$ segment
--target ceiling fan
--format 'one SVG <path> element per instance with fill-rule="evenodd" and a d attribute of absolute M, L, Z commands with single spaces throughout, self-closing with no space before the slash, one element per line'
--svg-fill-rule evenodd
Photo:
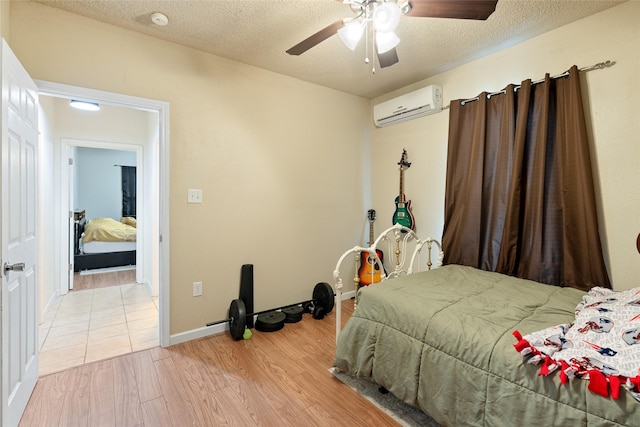
<path fill-rule="evenodd" d="M 369 36 L 373 38 L 372 48 L 377 56 L 381 68 L 393 65 L 399 61 L 396 48 L 400 41 L 394 31 L 398 24 L 401 16 L 485 20 L 495 11 L 497 0 L 351 0 L 337 0 L 349 6 L 355 15 L 354 17 L 341 19 L 322 29 L 286 51 L 289 55 L 300 55 L 315 46 L 337 33 L 346 46 L 353 51 L 364 33 L 366 40 L 365 52 L 369 52 Z M 365 57 L 365 63 L 369 62 L 368 53 Z M 375 74 L 375 65 L 373 70 Z"/>

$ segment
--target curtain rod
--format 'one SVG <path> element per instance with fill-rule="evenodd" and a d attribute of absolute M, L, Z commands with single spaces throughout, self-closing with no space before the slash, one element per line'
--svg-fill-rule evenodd
<path fill-rule="evenodd" d="M 597 63 L 590 66 L 584 67 L 579 69 L 580 72 L 585 72 L 607 68 L 615 65 L 615 61 L 606 60 L 606 61 Z M 487 94 L 487 98 L 490 98 L 492 96 L 506 93 L 506 89 L 504 89 L 499 91 Z M 564 73 L 551 77 L 551 79 L 555 79 L 565 77 L 569 75 L 569 71 L 565 71 Z M 478 97 L 462 100 L 461 103 L 463 105 L 469 102 L 476 101 L 480 98 Z M 534 85 L 545 81 L 545 79 L 540 79 L 531 83 Z M 518 90 L 522 85 L 516 85 L 514 90 Z M 450 104 L 449 104 L 442 108 L 446 109 L 450 108 Z"/>

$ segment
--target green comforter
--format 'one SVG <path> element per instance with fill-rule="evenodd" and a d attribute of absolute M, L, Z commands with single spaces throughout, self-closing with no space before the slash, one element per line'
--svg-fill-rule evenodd
<path fill-rule="evenodd" d="M 357 308 L 339 337 L 334 366 L 352 376 L 369 378 L 390 391 L 398 398 L 421 409 L 443 425 L 454 426 L 575 426 L 640 425 L 640 404 L 624 392 L 617 401 L 588 392 L 586 381 L 574 380 L 563 386 L 555 373 L 545 378 L 537 375 L 539 367 L 527 364 L 513 347 L 516 341 L 511 332 L 518 330 L 524 334 L 562 323 L 570 323 L 575 317 L 574 311 L 585 292 L 569 288 L 560 288 L 467 267 L 451 265 L 362 288 Z"/>

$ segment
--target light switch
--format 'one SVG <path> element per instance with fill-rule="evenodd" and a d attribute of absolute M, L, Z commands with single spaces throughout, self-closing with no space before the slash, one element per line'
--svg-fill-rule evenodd
<path fill-rule="evenodd" d="M 202 203 L 203 196 L 203 192 L 202 189 L 188 189 L 188 203 Z"/>
<path fill-rule="evenodd" d="M 199 296 L 203 296 L 202 283 L 201 281 L 198 282 L 193 282 L 193 295 L 194 297 Z"/>

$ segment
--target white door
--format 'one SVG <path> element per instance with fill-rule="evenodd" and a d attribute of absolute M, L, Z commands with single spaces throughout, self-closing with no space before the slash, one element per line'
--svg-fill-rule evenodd
<path fill-rule="evenodd" d="M 37 180 L 38 132 L 37 127 L 38 89 L 3 39 L 1 49 L 2 73 L 2 96 L 1 200 L 1 245 L 0 250 L 2 283 L 1 302 L 2 316 L 1 335 L 2 357 L 1 361 L 2 393 L 2 426 L 17 426 L 38 378 L 38 309 L 37 256 L 38 252 L 37 229 Z"/>

